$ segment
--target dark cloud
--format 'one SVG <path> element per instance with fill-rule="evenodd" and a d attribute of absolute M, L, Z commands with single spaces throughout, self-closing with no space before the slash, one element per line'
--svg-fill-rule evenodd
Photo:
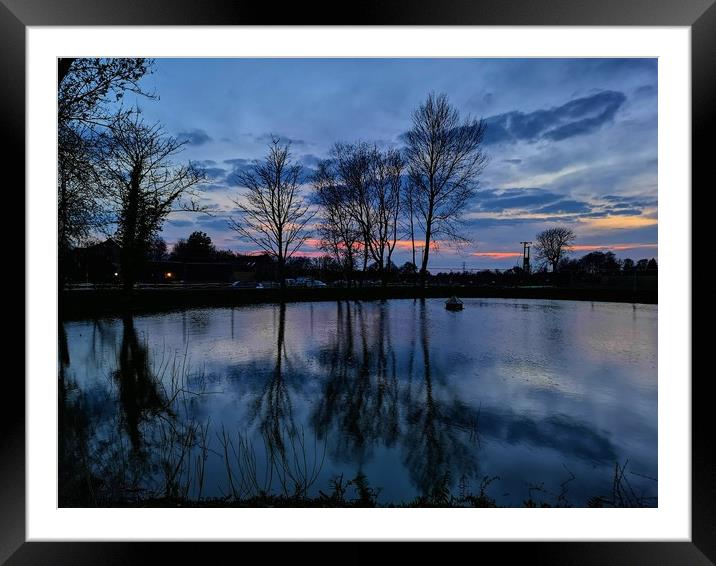
<path fill-rule="evenodd" d="M 610 207 L 614 209 L 637 207 L 657 207 L 657 199 L 652 197 L 636 196 L 627 196 L 607 195 L 600 197 L 600 200 L 610 203 Z"/>
<path fill-rule="evenodd" d="M 267 145 L 272 144 L 274 139 L 278 139 L 281 144 L 289 143 L 293 147 L 305 147 L 309 145 L 305 140 L 294 138 L 288 136 L 272 133 L 266 133 L 252 136 L 254 141 L 260 144 Z"/>
<path fill-rule="evenodd" d="M 317 166 L 321 159 L 313 154 L 303 154 L 298 160 L 298 162 L 305 166 L 313 167 Z"/>
<path fill-rule="evenodd" d="M 637 208 L 618 208 L 620 209 L 613 208 L 609 208 L 605 210 L 607 210 L 610 215 L 621 215 L 630 216 L 641 215 L 643 211 Z"/>
<path fill-rule="evenodd" d="M 228 190 L 229 186 L 225 184 L 219 183 L 209 183 L 201 185 L 201 190 L 212 192 L 210 191 Z"/>
<path fill-rule="evenodd" d="M 200 166 L 196 168 L 204 174 L 207 180 L 214 181 L 223 180 L 226 176 L 227 170 L 217 167 L 202 167 Z"/>
<path fill-rule="evenodd" d="M 193 226 L 195 222 L 188 220 L 182 220 L 179 219 L 175 220 L 170 220 L 169 223 L 173 226 L 178 227 L 182 227 Z"/>
<path fill-rule="evenodd" d="M 207 132 L 201 129 L 194 129 L 194 130 L 183 132 L 178 133 L 177 136 L 178 140 L 184 142 L 188 143 L 190 145 L 202 145 L 213 140 L 207 133 Z"/>
<path fill-rule="evenodd" d="M 236 158 L 224 160 L 224 163 L 231 166 L 231 171 L 226 175 L 225 182 L 230 186 L 235 186 L 240 184 L 240 176 L 245 173 L 253 171 L 255 161 L 253 160 L 242 158 Z"/>
<path fill-rule="evenodd" d="M 223 161 L 224 163 L 235 167 L 238 166 L 245 166 L 253 164 L 253 160 L 251 160 L 243 158 L 235 158 L 233 159 L 227 159 Z"/>
<path fill-rule="evenodd" d="M 199 167 L 212 167 L 217 165 L 217 161 L 210 159 L 205 159 L 207 160 L 203 160 L 195 161 L 194 164 Z"/>
<path fill-rule="evenodd" d="M 479 218 L 476 225 L 482 228 L 497 226 L 507 226 L 535 222 L 535 219 L 526 215 L 530 214 L 549 215 L 541 218 L 536 222 L 565 221 L 575 221 L 579 218 L 599 218 L 611 215 L 641 215 L 644 207 L 655 206 L 657 202 L 640 197 L 625 197 L 610 195 L 596 199 L 585 200 L 565 197 L 565 195 L 545 189 L 535 188 L 509 188 L 507 189 L 483 189 L 478 192 L 474 205 L 469 212 L 476 212 L 500 214 L 505 212 L 518 213 L 509 217 L 497 218 Z M 520 218 L 520 213 L 526 214 Z"/>
<path fill-rule="evenodd" d="M 561 195 L 543 189 L 535 188 L 511 188 L 509 189 L 483 189 L 479 191 L 476 198 L 478 211 L 499 212 L 511 209 L 522 209 L 535 207 L 556 201 L 564 197 Z"/>
<path fill-rule="evenodd" d="M 513 159 L 503 159 L 503 163 L 504 162 L 512 164 L 520 164 L 522 163 L 522 159 L 519 159 L 515 158 Z"/>
<path fill-rule="evenodd" d="M 482 233 L 486 230 L 496 228 L 507 228 L 518 227 L 522 229 L 528 229 L 533 230 L 544 224 L 546 220 L 542 218 L 538 219 L 527 217 L 514 216 L 512 217 L 495 217 L 473 218 L 464 220 L 463 224 L 466 230 L 476 234 Z M 559 218 L 560 222 L 565 219 Z"/>
<path fill-rule="evenodd" d="M 617 111 L 627 99 L 623 93 L 614 91 L 603 91 L 590 96 L 576 99 L 563 105 L 546 110 L 539 110 L 529 113 L 513 111 L 486 118 L 487 130 L 485 140 L 485 144 L 510 143 L 521 141 L 533 142 L 542 139 L 557 141 L 592 132 L 608 121 L 612 120 Z"/>
<path fill-rule="evenodd" d="M 593 210 L 592 206 L 585 202 L 576 200 L 564 200 L 544 206 L 535 211 L 540 214 L 549 213 L 553 214 L 557 213 L 561 214 L 566 213 L 570 214 L 581 213 L 589 213 Z"/>
<path fill-rule="evenodd" d="M 224 163 L 232 167 L 231 171 L 225 176 L 225 182 L 230 186 L 236 186 L 241 183 L 240 178 L 242 174 L 253 171 L 256 161 L 242 158 L 226 159 Z M 304 154 L 294 162 L 302 166 L 301 175 L 299 179 L 299 183 L 310 183 L 317 170 L 313 165 L 318 163 L 319 158 L 312 154 Z"/>
<path fill-rule="evenodd" d="M 655 85 L 648 84 L 638 87 L 634 92 L 634 97 L 642 97 L 653 96 L 657 94 L 657 88 Z"/>
<path fill-rule="evenodd" d="M 214 230 L 229 230 L 228 220 L 226 218 L 222 218 L 207 216 L 202 216 L 196 221 L 202 228 L 206 228 Z"/>

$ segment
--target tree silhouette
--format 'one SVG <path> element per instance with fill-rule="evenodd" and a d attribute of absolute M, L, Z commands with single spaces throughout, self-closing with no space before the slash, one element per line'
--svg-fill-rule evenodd
<path fill-rule="evenodd" d="M 424 235 L 424 244 L 420 271 L 421 285 L 425 286 L 430 249 L 442 237 L 458 245 L 468 240 L 458 231 L 460 216 L 468 200 L 474 196 L 478 178 L 488 161 L 483 149 L 486 125 L 483 120 L 474 120 L 469 116 L 462 120 L 457 109 L 451 105 L 445 94 L 432 94 L 413 113 L 411 129 L 407 132 L 405 153 L 412 190 L 412 203 L 418 224 Z"/>
<path fill-rule="evenodd" d="M 282 146 L 278 138 L 274 138 L 270 144 L 268 154 L 263 162 L 255 162 L 251 170 L 238 174 L 238 183 L 248 189 L 243 199 L 238 197 L 234 202 L 240 213 L 240 219 L 230 218 L 229 225 L 242 237 L 255 244 L 263 251 L 276 258 L 281 288 L 285 290 L 285 262 L 303 245 L 310 235 L 307 225 L 314 215 L 300 196 L 300 186 L 302 179 L 302 166 L 292 163 L 288 144 Z"/>
<path fill-rule="evenodd" d="M 564 227 L 555 227 L 546 229 L 536 235 L 536 241 L 533 247 L 536 253 L 536 258 L 551 265 L 553 273 L 557 271 L 560 261 L 569 253 L 571 244 L 577 237 L 571 229 Z"/>
<path fill-rule="evenodd" d="M 186 240 L 181 239 L 175 244 L 171 255 L 172 259 L 179 261 L 208 261 L 214 258 L 217 251 L 211 239 L 205 232 L 199 231 L 193 231 Z"/>
<path fill-rule="evenodd" d="M 121 263 L 124 289 L 131 289 L 134 285 L 142 262 L 146 259 L 151 243 L 160 230 L 167 215 L 177 208 L 196 209 L 195 202 L 182 203 L 182 198 L 191 195 L 191 190 L 203 180 L 203 175 L 191 165 L 176 166 L 172 160 L 182 150 L 185 143 L 166 135 L 160 124 L 147 125 L 137 113 L 130 115 L 120 114 L 112 124 L 111 133 L 105 136 L 101 158 L 101 168 L 103 176 L 107 181 L 107 199 L 116 212 L 117 220 L 117 235 L 121 243 Z"/>

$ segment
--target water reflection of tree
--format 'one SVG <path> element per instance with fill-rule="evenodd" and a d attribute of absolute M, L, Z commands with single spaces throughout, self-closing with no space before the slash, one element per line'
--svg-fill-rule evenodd
<path fill-rule="evenodd" d="M 123 422 L 133 450 L 136 456 L 140 456 L 142 452 L 142 435 L 140 431 L 140 424 L 149 420 L 166 410 L 167 401 L 160 391 L 158 381 L 152 370 L 146 342 L 140 342 L 134 324 L 132 315 L 124 315 L 123 320 L 123 335 L 118 358 L 117 370 L 113 372 L 113 376 L 118 386 L 118 397 L 123 415 Z"/>
<path fill-rule="evenodd" d="M 329 451 L 334 459 L 349 462 L 357 462 L 360 467 L 370 456 L 376 445 L 393 446 L 400 435 L 398 396 L 397 361 L 391 338 L 390 321 L 387 302 L 380 303 L 377 312 L 377 321 L 369 320 L 369 314 L 361 303 L 337 302 L 337 329 L 335 338 L 320 356 L 327 370 L 323 388 L 323 394 L 317 403 L 312 416 L 312 423 L 319 437 L 333 436 L 329 443 Z"/>
<path fill-rule="evenodd" d="M 254 405 L 254 418 L 258 419 L 261 433 L 271 452 L 277 451 L 280 456 L 285 457 L 286 451 L 284 432 L 290 435 L 295 433 L 296 428 L 293 418 L 293 412 L 289 386 L 284 373 L 287 360 L 285 341 L 286 307 L 285 303 L 281 303 L 278 308 L 278 320 L 276 338 L 276 354 L 273 369 L 263 389 L 256 399 Z"/>
<path fill-rule="evenodd" d="M 405 432 L 402 438 L 403 460 L 413 482 L 423 495 L 432 495 L 441 490 L 450 487 L 461 478 L 474 476 L 477 471 L 476 434 L 478 415 L 474 410 L 455 398 L 449 401 L 437 397 L 434 387 L 435 362 L 431 358 L 429 322 L 425 301 L 421 300 L 419 310 L 420 342 L 422 353 L 422 383 L 417 384 L 414 392 L 405 396 L 406 402 Z"/>
<path fill-rule="evenodd" d="M 68 373 L 70 362 L 70 356 L 65 325 L 60 321 L 58 327 L 58 350 L 59 354 L 58 377 L 58 487 L 60 507 L 69 504 L 96 505 L 94 494 L 96 483 L 90 469 L 89 435 L 90 425 L 84 406 L 82 396 L 78 395 L 77 385 Z"/>
<path fill-rule="evenodd" d="M 392 342 L 393 331 L 405 334 L 406 328 L 391 328 L 390 304 L 337 303 L 335 337 L 319 355 L 325 375 L 322 385 L 322 395 L 316 404 L 312 416 L 312 424 L 319 437 L 329 438 L 328 449 L 334 460 L 355 464 L 360 469 L 372 456 L 376 447 L 400 445 L 404 463 L 415 486 L 424 494 L 431 494 L 436 487 L 443 484 L 449 469 L 455 481 L 462 475 L 471 475 L 476 469 L 475 430 L 477 426 L 477 414 L 441 385 L 440 396 L 435 393 L 435 375 L 440 373 L 431 354 L 428 317 L 425 302 L 419 304 L 419 322 L 412 329 L 413 338 L 400 358 Z M 418 333 L 421 353 L 416 353 Z"/>
<path fill-rule="evenodd" d="M 202 492 L 198 482 L 203 480 L 203 463 L 206 458 L 206 440 L 208 426 L 198 422 L 191 413 L 190 392 L 184 389 L 185 369 L 174 361 L 159 368 L 161 376 L 153 369 L 147 344 L 138 337 L 131 314 L 122 319 L 123 334 L 116 360 L 116 368 L 109 372 L 117 389 L 103 389 L 100 382 L 91 382 L 80 387 L 68 374 L 69 351 L 65 329 L 60 325 L 59 340 L 59 485 L 61 506 L 88 506 L 121 505 L 136 496 L 163 497 L 184 497 Z M 100 359 L 96 351 L 91 350 L 96 359 Z"/>

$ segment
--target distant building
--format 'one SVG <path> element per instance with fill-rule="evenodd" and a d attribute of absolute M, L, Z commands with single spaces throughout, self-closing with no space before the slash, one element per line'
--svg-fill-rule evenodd
<path fill-rule="evenodd" d="M 83 248 L 75 248 L 72 252 L 72 263 L 68 276 L 71 281 L 76 283 L 103 282 L 109 282 L 118 281 L 120 273 L 120 260 L 121 246 L 112 237 L 106 240 Z"/>

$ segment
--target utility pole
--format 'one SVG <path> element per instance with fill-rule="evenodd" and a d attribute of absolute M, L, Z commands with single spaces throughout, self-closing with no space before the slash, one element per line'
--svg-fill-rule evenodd
<path fill-rule="evenodd" d="M 519 243 L 523 245 L 523 269 L 526 273 L 530 273 L 530 247 L 532 243 L 531 241 L 523 241 Z"/>

